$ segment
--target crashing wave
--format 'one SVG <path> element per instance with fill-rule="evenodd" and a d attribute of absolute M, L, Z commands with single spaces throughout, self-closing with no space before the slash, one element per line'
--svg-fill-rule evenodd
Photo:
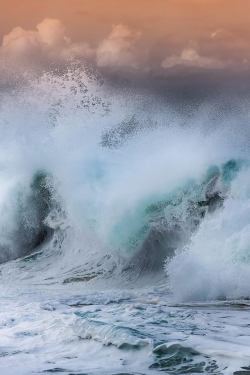
<path fill-rule="evenodd" d="M 140 95 L 130 98 L 116 92 L 112 97 L 112 89 L 105 86 L 83 69 L 73 66 L 66 71 L 45 73 L 42 78 L 33 80 L 23 88 L 6 96 L 2 101 L 0 152 L 0 263 L 19 258 L 13 265 L 13 274 L 18 270 L 27 280 L 31 277 L 66 284 L 80 282 L 119 285 L 137 280 L 150 284 L 168 277 L 175 295 L 182 299 L 248 296 L 250 292 L 243 276 L 239 283 L 221 268 L 226 261 L 232 275 L 239 273 L 248 275 L 248 246 L 250 242 L 246 233 L 241 243 L 239 236 L 240 230 L 247 232 L 248 221 L 244 208 L 248 206 L 249 196 L 247 191 L 249 170 L 248 130 L 232 134 L 222 127 L 209 132 L 198 117 L 190 127 L 179 125 L 184 120 L 167 108 L 158 110 L 160 104 L 156 102 L 154 116 L 145 111 L 146 105 Z M 186 288 L 190 284 L 193 291 L 198 289 L 192 286 L 196 282 L 189 272 L 195 266 L 194 276 L 201 272 L 207 275 L 201 289 L 192 295 Z M 243 227 L 235 225 L 234 217 L 224 216 L 237 201 L 235 213 Z M 228 292 L 219 276 L 222 269 L 232 292 Z M 214 264 L 204 254 L 204 248 L 213 255 Z M 221 227 L 219 234 L 214 224 L 218 221 Z M 214 293 L 210 288 L 220 290 L 220 296 Z M 216 233 L 218 243 L 212 240 Z M 217 256 L 221 251 L 224 260 Z M 166 272 L 163 266 L 167 259 Z"/>

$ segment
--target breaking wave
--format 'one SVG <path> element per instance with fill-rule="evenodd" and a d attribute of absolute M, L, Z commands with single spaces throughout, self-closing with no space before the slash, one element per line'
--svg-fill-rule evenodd
<path fill-rule="evenodd" d="M 44 282 L 69 283 L 82 282 L 111 287 L 136 282 L 140 285 L 165 282 L 177 300 L 189 300 L 250 297 L 250 242 L 249 137 L 247 108 L 241 110 L 241 124 L 237 120 L 237 113 L 229 120 L 226 112 L 219 115 L 213 104 L 201 110 L 193 119 L 177 113 L 155 96 L 145 98 L 141 92 L 127 92 L 107 85 L 91 71 L 72 63 L 70 67 L 62 71 L 47 72 L 40 77 L 28 77 L 26 84 L 1 96 L 0 180 L 0 255 L 2 278 L 15 276 L 23 280 L 40 280 Z"/>

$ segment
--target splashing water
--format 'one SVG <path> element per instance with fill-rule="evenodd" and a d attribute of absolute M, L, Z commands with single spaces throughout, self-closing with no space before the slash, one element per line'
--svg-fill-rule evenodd
<path fill-rule="evenodd" d="M 250 238 L 249 143 L 248 110 L 242 107 L 243 122 L 239 124 L 234 116 L 229 120 L 221 112 L 215 125 L 209 122 L 216 112 L 213 106 L 200 111 L 190 124 L 184 115 L 178 114 L 156 97 L 133 91 L 128 93 L 108 86 L 92 71 L 73 62 L 68 68 L 47 72 L 40 76 L 27 76 L 25 84 L 1 96 L 0 181 L 0 248 L 2 300 L 5 305 L 0 312 L 0 325 L 5 338 L 2 342 L 4 350 L 0 354 L 6 374 L 14 374 L 20 360 L 25 364 L 24 374 L 34 372 L 34 363 L 28 366 L 29 356 L 44 339 L 47 344 L 51 341 L 50 333 L 39 332 L 49 325 L 55 327 L 50 332 L 60 339 L 62 330 L 65 341 L 56 348 L 61 354 L 52 360 L 46 350 L 36 372 L 78 373 L 84 367 L 88 373 L 121 373 L 126 366 L 126 373 L 136 373 L 131 364 L 131 350 L 136 362 L 135 369 L 143 368 L 144 373 L 163 371 L 171 373 L 230 373 L 250 364 L 242 331 L 231 335 L 236 347 L 227 346 L 229 361 L 218 342 L 216 354 L 211 343 L 217 341 L 212 329 L 203 340 L 204 325 L 202 319 L 209 320 L 213 328 L 218 324 L 228 326 L 230 321 L 223 317 L 226 302 L 217 302 L 216 308 L 206 305 L 170 305 L 174 303 L 250 298 Z M 89 366 L 83 367 L 86 356 L 81 358 L 77 345 L 91 357 Z M 105 353 L 115 356 L 114 363 L 104 364 Z M 13 370 L 8 370 L 9 356 L 17 358 Z M 7 317 L 9 308 L 19 311 L 10 321 Z M 241 316 L 231 312 L 235 306 L 229 302 L 230 319 Z M 96 350 L 100 355 L 100 368 L 95 367 Z M 121 362 L 117 361 L 121 347 L 125 351 Z M 242 353 L 233 357 L 234 350 L 242 347 Z M 14 331 L 15 341 L 7 339 Z M 8 301 L 8 293 L 13 294 L 13 301 Z M 72 355 L 66 355 L 67 348 L 71 348 Z M 113 346 L 104 350 L 101 344 Z M 28 352 L 23 352 L 22 345 L 26 345 Z M 92 339 L 93 343 L 86 343 L 86 339 Z"/>

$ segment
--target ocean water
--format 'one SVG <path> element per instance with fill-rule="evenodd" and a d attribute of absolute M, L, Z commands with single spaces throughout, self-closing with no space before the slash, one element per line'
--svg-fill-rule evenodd
<path fill-rule="evenodd" d="M 111 87 L 92 71 L 73 63 L 67 69 L 50 71 L 38 76 L 25 76 L 25 83 L 8 92 L 1 93 L 0 112 L 0 343 L 0 371 L 6 375 L 26 375 L 47 373 L 109 375 L 138 374 L 250 374 L 250 320 L 250 191 L 249 112 L 246 103 L 236 103 L 233 111 L 214 103 L 207 103 L 192 116 L 176 111 L 153 94 Z"/>

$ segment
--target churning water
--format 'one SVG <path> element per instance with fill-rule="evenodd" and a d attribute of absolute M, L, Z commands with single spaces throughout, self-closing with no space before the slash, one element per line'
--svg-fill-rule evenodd
<path fill-rule="evenodd" d="M 224 106 L 205 105 L 192 117 L 179 114 L 153 95 L 110 87 L 92 72 L 73 63 L 67 69 L 45 73 L 38 77 L 26 77 L 26 84 L 1 94 L 0 142 L 0 370 L 5 375 L 27 375 L 44 373 L 71 374 L 156 374 L 160 371 L 169 374 L 250 374 L 249 332 L 250 262 L 250 187 L 249 115 L 247 106 L 235 104 L 235 110 L 227 112 Z"/>

